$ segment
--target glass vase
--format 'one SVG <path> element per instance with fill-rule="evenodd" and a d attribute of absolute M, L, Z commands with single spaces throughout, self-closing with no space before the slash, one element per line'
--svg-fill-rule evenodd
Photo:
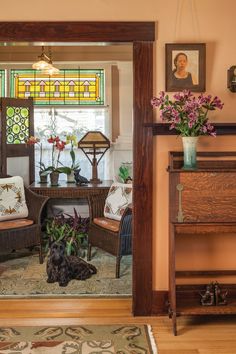
<path fill-rule="evenodd" d="M 197 168 L 196 147 L 197 149 L 198 136 L 194 137 L 182 137 L 183 146 L 184 158 L 184 162 L 183 169 L 189 170 L 193 170 Z"/>

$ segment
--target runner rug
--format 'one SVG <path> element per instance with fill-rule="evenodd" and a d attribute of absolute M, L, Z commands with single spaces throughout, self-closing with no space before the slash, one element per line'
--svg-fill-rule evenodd
<path fill-rule="evenodd" d="M 157 354 L 157 349 L 155 345 L 150 325 L 86 325 L 84 326 L 60 326 L 55 327 L 51 326 L 43 327 L 0 327 L 0 353 L 3 354 L 79 354 L 114 354 Z"/>

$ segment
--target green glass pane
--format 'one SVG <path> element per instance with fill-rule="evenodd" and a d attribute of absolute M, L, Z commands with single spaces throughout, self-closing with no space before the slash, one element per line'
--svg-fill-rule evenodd
<path fill-rule="evenodd" d="M 12 128 L 13 133 L 17 135 L 20 131 L 20 126 L 16 124 L 14 124 Z"/>
<path fill-rule="evenodd" d="M 13 136 L 9 134 L 7 137 L 7 143 L 13 143 Z"/>
<path fill-rule="evenodd" d="M 13 107 L 8 107 L 6 113 L 8 117 L 13 117 L 13 116 L 15 112 Z"/>
<path fill-rule="evenodd" d="M 15 123 L 19 123 L 21 119 L 20 120 L 20 116 L 16 115 L 14 115 L 14 121 Z"/>
<path fill-rule="evenodd" d="M 18 144 L 25 143 L 25 141 L 29 136 L 29 108 L 25 107 L 18 107 L 10 106 L 6 108 L 6 110 L 7 115 L 6 120 L 7 130 L 6 128 L 7 134 L 7 143 L 12 144 Z M 23 117 L 22 115 L 23 112 Z"/>
<path fill-rule="evenodd" d="M 6 95 L 6 90 L 5 85 L 6 71 L 4 69 L 0 69 L 0 97 L 5 97 Z"/>
<path fill-rule="evenodd" d="M 26 108 L 21 108 L 21 116 L 24 118 L 28 117 L 29 113 L 29 110 Z"/>
<path fill-rule="evenodd" d="M 13 122 L 12 119 L 7 119 L 7 125 L 8 127 L 12 126 Z"/>

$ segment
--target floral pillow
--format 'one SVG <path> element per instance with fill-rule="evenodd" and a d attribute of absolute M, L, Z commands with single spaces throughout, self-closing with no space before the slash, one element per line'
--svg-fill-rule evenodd
<path fill-rule="evenodd" d="M 26 203 L 24 189 L 24 185 L 22 177 L 18 176 L 6 178 L 0 178 L 0 221 L 9 220 L 13 219 L 24 218 L 28 216 L 28 209 Z"/>
<path fill-rule="evenodd" d="M 104 216 L 111 219 L 117 220 L 121 220 L 121 218 L 128 204 L 132 203 L 132 184 L 124 184 L 116 182 L 111 185 L 107 198 L 106 199 L 106 200 L 104 208 Z"/>

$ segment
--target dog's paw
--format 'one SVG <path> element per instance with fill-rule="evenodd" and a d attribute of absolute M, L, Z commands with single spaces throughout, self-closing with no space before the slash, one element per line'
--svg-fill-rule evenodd
<path fill-rule="evenodd" d="M 59 282 L 59 286 L 64 287 L 66 287 L 68 284 L 68 282 Z"/>
<path fill-rule="evenodd" d="M 48 278 L 47 281 L 47 283 L 54 283 L 55 281 L 55 280 Z"/>

